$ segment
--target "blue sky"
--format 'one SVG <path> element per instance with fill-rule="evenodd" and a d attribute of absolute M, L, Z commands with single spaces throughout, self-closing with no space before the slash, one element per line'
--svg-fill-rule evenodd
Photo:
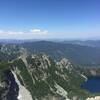
<path fill-rule="evenodd" d="M 53 38 L 72 39 L 82 39 L 95 38 L 99 38 L 100 36 L 100 0 L 0 0 L 0 38 L 11 39 L 38 39 L 36 38 L 43 39 Z"/>

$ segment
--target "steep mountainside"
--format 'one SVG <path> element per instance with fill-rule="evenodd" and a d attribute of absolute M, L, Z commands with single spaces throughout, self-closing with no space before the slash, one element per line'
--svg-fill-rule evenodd
<path fill-rule="evenodd" d="M 84 100 L 88 97 L 92 95 L 88 92 L 84 90 L 80 87 L 82 83 L 86 81 L 87 78 L 81 73 L 80 69 L 72 65 L 68 60 L 64 58 L 59 62 L 55 62 L 49 57 L 45 55 L 36 55 L 28 56 L 25 54 L 24 54 L 19 57 L 19 58 L 15 60 L 7 67 L 8 65 L 5 67 L 8 68 L 3 70 L 5 71 L 1 71 L 5 74 L 3 75 L 6 76 L 5 72 L 9 72 L 8 73 L 13 71 L 13 72 L 17 77 L 21 85 L 25 87 L 30 93 L 33 99 L 34 100 Z M 5 91 L 0 93 L 2 95 L 9 93 L 9 91 L 11 89 L 7 88 L 6 89 L 7 92 L 5 92 Z M 19 100 L 23 100 L 23 94 L 19 94 L 21 96 Z M 2 99 L 5 98 L 1 96 L 2 100 L 12 100 L 10 99 Z M 8 82 L 7 86 L 9 87 L 13 84 L 10 84 Z M 7 81 L 3 80 L 3 82 L 7 83 Z M 18 94 L 17 91 L 15 91 L 15 94 Z M 2 87 L 4 87 L 5 89 L 6 86 L 6 85 Z M 19 89 L 17 90 L 20 90 L 20 86 Z M 2 83 L 1 81 L 0 85 Z M 12 88 L 11 92 L 13 90 Z M 3 90 L 2 88 L 0 89 Z M 15 100 L 17 100 L 16 98 Z"/>
<path fill-rule="evenodd" d="M 77 40 L 74 40 L 70 41 L 62 41 L 62 43 L 64 43 L 77 44 L 83 46 L 85 46 L 96 47 L 100 48 L 100 40 L 83 40 L 85 41 Z"/>

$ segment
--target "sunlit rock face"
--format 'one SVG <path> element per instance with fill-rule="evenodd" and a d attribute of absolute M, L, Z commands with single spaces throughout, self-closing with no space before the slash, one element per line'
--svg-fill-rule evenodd
<path fill-rule="evenodd" d="M 95 96 L 97 97 L 88 98 L 85 100 L 100 100 L 100 96 Z"/>

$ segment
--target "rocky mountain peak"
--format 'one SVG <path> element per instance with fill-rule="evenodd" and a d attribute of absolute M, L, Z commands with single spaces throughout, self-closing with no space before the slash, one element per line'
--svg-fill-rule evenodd
<path fill-rule="evenodd" d="M 60 61 L 56 63 L 58 64 L 56 65 L 58 65 L 60 69 L 66 68 L 67 70 L 72 69 L 72 65 L 68 59 L 64 58 Z"/>

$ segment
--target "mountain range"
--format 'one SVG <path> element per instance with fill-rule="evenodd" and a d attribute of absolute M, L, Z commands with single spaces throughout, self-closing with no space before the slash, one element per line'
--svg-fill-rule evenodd
<path fill-rule="evenodd" d="M 85 46 L 77 44 L 71 43 L 58 42 L 42 41 L 38 41 L 36 42 L 30 42 L 22 43 L 21 46 L 22 46 L 28 50 L 30 52 L 36 54 L 40 53 L 44 53 L 50 56 L 56 60 L 58 61 L 62 58 L 64 57 L 70 60 L 71 62 L 80 66 L 85 66 L 83 67 L 92 66 L 99 66 L 100 64 L 100 60 L 99 62 L 100 56 L 100 48 L 96 47 L 88 46 L 85 45 Z"/>
<path fill-rule="evenodd" d="M 12 43 L 1 43 L 0 46 L 0 100 L 96 100 L 95 98 L 99 98 L 98 100 L 100 99 L 100 97 L 98 97 L 99 93 L 92 93 L 82 88 L 81 85 L 88 80 L 88 77 L 93 76 L 100 76 L 100 70 L 99 65 L 100 65 L 99 61 L 100 57 L 100 48 L 92 46 L 77 44 L 61 42 L 47 41 L 30 41 L 32 42 Z"/>

